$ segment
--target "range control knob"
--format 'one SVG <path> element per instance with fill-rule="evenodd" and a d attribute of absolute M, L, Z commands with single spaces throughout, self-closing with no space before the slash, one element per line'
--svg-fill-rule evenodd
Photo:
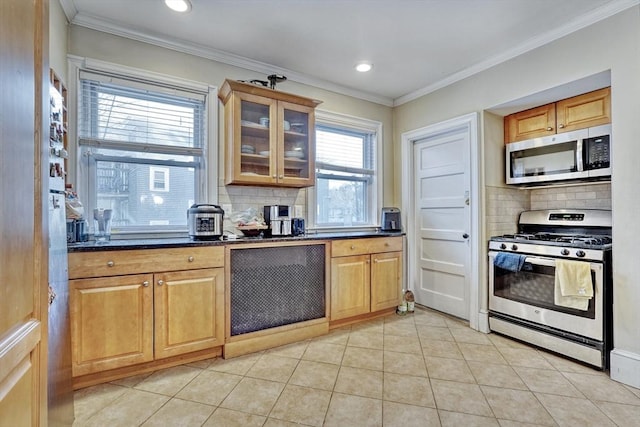
<path fill-rule="evenodd" d="M 584 251 L 580 250 L 579 249 L 576 253 L 576 256 L 582 258 L 586 256 L 586 253 Z"/>
<path fill-rule="evenodd" d="M 500 246 L 500 249 L 504 249 L 503 250 L 507 248 L 507 245 L 504 243 L 503 242 Z"/>
<path fill-rule="evenodd" d="M 515 251 L 516 250 L 518 249 L 518 246 L 515 244 L 514 243 L 511 247 L 511 249 Z"/>
<path fill-rule="evenodd" d="M 561 252 L 562 255 L 567 256 L 571 253 L 570 252 L 569 250 L 565 248 L 566 249 L 562 249 Z"/>

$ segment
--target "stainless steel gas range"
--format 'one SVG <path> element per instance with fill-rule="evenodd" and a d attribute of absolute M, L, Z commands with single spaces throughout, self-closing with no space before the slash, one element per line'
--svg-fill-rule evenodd
<path fill-rule="evenodd" d="M 526 211 L 520 214 L 517 234 L 492 237 L 489 242 L 489 324 L 491 330 L 572 358 L 601 369 L 607 369 L 613 343 L 612 325 L 611 210 L 573 210 L 563 209 Z M 572 289 L 581 292 L 572 296 L 563 296 Z"/>

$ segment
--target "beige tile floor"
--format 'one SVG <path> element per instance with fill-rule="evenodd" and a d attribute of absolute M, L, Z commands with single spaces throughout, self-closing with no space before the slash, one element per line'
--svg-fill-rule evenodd
<path fill-rule="evenodd" d="M 463 322 L 432 311 L 418 309 L 413 315 L 387 317 L 332 331 L 329 335 L 230 360 L 214 359 L 176 367 L 79 390 L 75 394 L 76 426 L 294 426 L 501 426 L 505 427 L 528 426 L 640 426 L 640 390 L 610 380 L 606 374 L 493 334 L 488 335 L 471 330 Z"/>

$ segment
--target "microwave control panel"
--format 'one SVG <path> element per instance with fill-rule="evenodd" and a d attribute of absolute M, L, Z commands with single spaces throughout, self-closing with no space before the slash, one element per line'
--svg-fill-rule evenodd
<path fill-rule="evenodd" d="M 594 137 L 585 139 L 584 142 L 586 146 L 586 154 L 585 169 L 589 170 L 594 169 L 608 168 L 610 165 L 610 138 L 609 134 L 604 136 Z"/>

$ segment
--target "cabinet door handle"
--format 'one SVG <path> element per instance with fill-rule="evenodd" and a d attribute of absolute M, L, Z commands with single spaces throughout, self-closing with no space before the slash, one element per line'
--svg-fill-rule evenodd
<path fill-rule="evenodd" d="M 158 280 L 157 284 L 159 285 L 157 286 L 161 286 L 164 285 L 164 281 L 162 280 Z"/>
<path fill-rule="evenodd" d="M 370 264 L 370 260 L 366 260 L 366 264 Z"/>
<path fill-rule="evenodd" d="M 149 285 L 149 281 L 143 281 L 142 285 L 144 286 L 142 287 L 148 287 Z"/>
<path fill-rule="evenodd" d="M 108 267 L 113 267 L 115 266 L 115 262 L 113 261 L 108 261 L 107 264 Z"/>
<path fill-rule="evenodd" d="M 193 256 L 189 256 L 188 258 L 188 262 L 194 262 L 194 258 Z"/>
<path fill-rule="evenodd" d="M 558 128 L 563 128 L 566 126 L 563 124 L 558 124 Z"/>
<path fill-rule="evenodd" d="M 378 263 L 378 259 L 374 259 L 373 261 L 374 263 Z"/>
<path fill-rule="evenodd" d="M 279 178 L 279 179 L 283 179 L 284 177 L 284 175 L 280 175 Z"/>
<path fill-rule="evenodd" d="M 551 127 L 547 127 L 546 129 L 547 131 L 551 131 L 554 129 Z"/>
<path fill-rule="evenodd" d="M 355 246 L 353 245 L 351 245 L 350 249 L 353 250 L 355 249 Z"/>

